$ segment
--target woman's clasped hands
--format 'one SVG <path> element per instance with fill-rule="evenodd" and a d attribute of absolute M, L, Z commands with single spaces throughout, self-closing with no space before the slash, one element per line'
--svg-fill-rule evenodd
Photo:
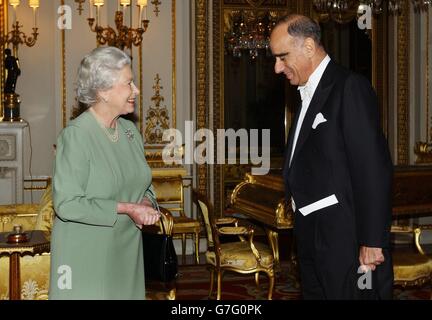
<path fill-rule="evenodd" d="M 143 225 L 152 225 L 156 223 L 160 218 L 160 213 L 149 204 L 150 203 L 143 202 L 139 203 L 119 203 L 118 211 L 126 214 L 133 220 L 137 227 L 141 229 Z"/>

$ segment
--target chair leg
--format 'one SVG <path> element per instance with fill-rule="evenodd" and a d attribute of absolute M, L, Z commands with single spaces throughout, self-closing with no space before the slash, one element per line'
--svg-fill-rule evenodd
<path fill-rule="evenodd" d="M 196 264 L 199 264 L 200 261 L 199 260 L 199 232 L 196 232 L 195 235 L 195 252 Z"/>
<path fill-rule="evenodd" d="M 167 300 L 176 300 L 176 288 L 174 288 L 170 290 L 167 295 Z"/>
<path fill-rule="evenodd" d="M 182 235 L 182 264 L 186 264 L 186 235 L 184 232 Z"/>
<path fill-rule="evenodd" d="M 210 285 L 209 294 L 209 298 L 211 298 L 213 290 L 214 282 L 214 270 L 213 267 L 210 271 Z"/>
<path fill-rule="evenodd" d="M 259 287 L 259 272 L 256 272 L 255 275 L 255 282 L 257 287 Z"/>
<path fill-rule="evenodd" d="M 272 297 L 274 285 L 274 273 L 272 269 L 271 271 L 267 273 L 269 278 L 269 287 L 268 296 L 268 300 L 272 300 Z"/>
<path fill-rule="evenodd" d="M 221 270 L 218 270 L 217 273 L 217 300 L 221 300 L 221 286 L 222 274 Z"/>

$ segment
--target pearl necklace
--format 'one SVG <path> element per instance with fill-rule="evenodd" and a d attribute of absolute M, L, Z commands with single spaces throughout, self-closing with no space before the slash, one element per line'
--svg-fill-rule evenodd
<path fill-rule="evenodd" d="M 118 141 L 119 139 L 119 134 L 117 122 L 115 128 L 114 133 L 110 133 L 108 129 L 101 123 L 99 123 L 101 127 L 105 133 L 106 135 L 109 139 L 111 141 L 114 143 Z"/>
<path fill-rule="evenodd" d="M 116 123 L 114 133 L 110 133 L 110 132 L 105 126 L 99 119 L 96 113 L 93 110 L 93 114 L 98 123 L 103 131 L 109 139 L 111 142 L 116 143 L 119 139 L 119 134 L 117 121 Z"/>

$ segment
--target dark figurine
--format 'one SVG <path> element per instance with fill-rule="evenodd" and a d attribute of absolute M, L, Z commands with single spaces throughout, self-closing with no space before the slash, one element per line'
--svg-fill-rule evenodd
<path fill-rule="evenodd" d="M 18 76 L 20 76 L 21 72 L 21 71 L 18 65 L 18 59 L 13 56 L 10 49 L 6 48 L 4 52 L 5 54 L 5 61 L 4 61 L 6 73 L 5 76 L 6 76 L 6 80 L 4 89 L 4 93 L 15 93 L 16 84 Z"/>

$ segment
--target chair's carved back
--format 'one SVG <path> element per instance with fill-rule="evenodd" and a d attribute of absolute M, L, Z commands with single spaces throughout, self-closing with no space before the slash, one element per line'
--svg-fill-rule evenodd
<path fill-rule="evenodd" d="M 197 190 L 193 189 L 192 194 L 193 202 L 198 206 L 198 210 L 201 212 L 205 225 L 207 236 L 208 246 L 210 250 L 214 250 L 216 253 L 216 258 L 218 262 L 219 258 L 220 248 L 220 243 L 214 216 L 213 207 L 206 197 L 200 194 L 199 194 Z"/>
<path fill-rule="evenodd" d="M 181 176 L 176 177 L 154 177 L 152 183 L 156 193 L 158 203 L 162 205 L 172 213 L 177 213 L 181 216 L 185 217 L 184 206 L 184 191 L 183 180 Z"/>

